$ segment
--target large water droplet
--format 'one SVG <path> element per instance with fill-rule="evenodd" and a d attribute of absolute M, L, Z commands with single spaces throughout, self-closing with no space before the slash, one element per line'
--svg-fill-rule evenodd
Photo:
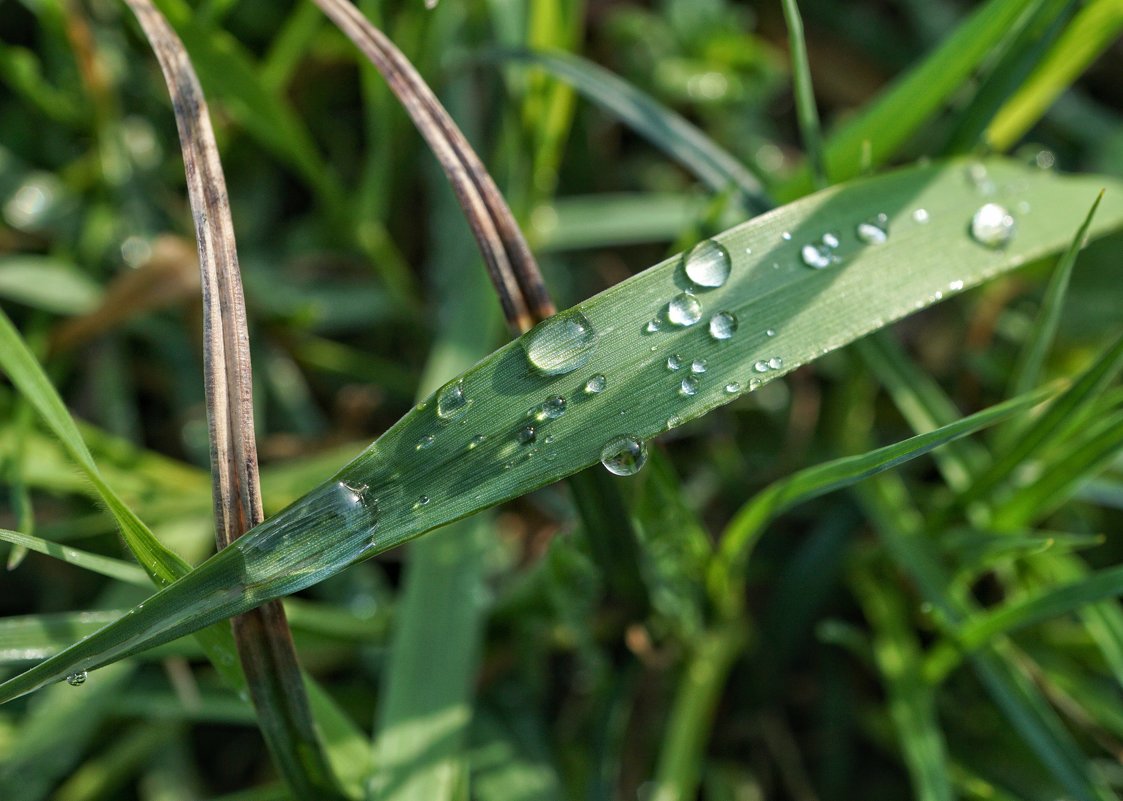
<path fill-rule="evenodd" d="M 633 435 L 623 435 L 613 439 L 604 446 L 601 453 L 601 461 L 605 468 L 615 475 L 628 476 L 636 474 L 645 464 L 647 460 L 647 444 Z"/>
<path fill-rule="evenodd" d="M 683 364 L 683 360 L 681 356 L 677 354 L 671 354 L 666 361 L 666 368 L 671 371 L 676 371 L 682 368 Z"/>
<path fill-rule="evenodd" d="M 767 372 L 769 369 L 768 362 L 761 360 L 759 360 L 754 363 L 753 368 L 755 372 L 762 373 Z"/>
<path fill-rule="evenodd" d="M 705 373 L 707 368 L 707 363 L 705 359 L 696 359 L 692 361 L 690 369 L 692 373 L 698 374 Z"/>
<path fill-rule="evenodd" d="M 1004 207 L 994 203 L 987 203 L 978 209 L 972 218 L 970 230 L 972 238 L 984 246 L 994 249 L 1002 248 L 1007 245 L 1014 235 L 1015 227 L 1015 220 Z"/>
<path fill-rule="evenodd" d="M 667 308 L 667 318 L 673 325 L 684 327 L 693 325 L 699 321 L 702 315 L 703 309 L 701 302 L 692 293 L 681 293 L 670 301 Z"/>
<path fill-rule="evenodd" d="M 584 365 L 592 355 L 598 343 L 598 336 L 588 319 L 577 310 L 569 310 L 542 321 L 521 339 L 529 362 L 538 372 L 548 375 L 558 375 L 568 373 Z"/>
<path fill-rule="evenodd" d="M 836 262 L 837 258 L 832 249 L 824 244 L 818 244 L 812 243 L 804 246 L 801 250 L 801 259 L 806 265 L 815 269 L 823 269 L 830 266 Z"/>
<path fill-rule="evenodd" d="M 79 686 L 85 683 L 88 676 L 87 671 L 83 670 L 69 674 L 66 678 L 67 683 L 71 686 Z"/>
<path fill-rule="evenodd" d="M 783 365 L 783 362 L 781 358 L 776 355 L 768 360 L 768 368 L 776 370 L 781 369 Z"/>
<path fill-rule="evenodd" d="M 679 389 L 679 393 L 684 396 L 692 396 L 697 393 L 699 385 L 698 379 L 693 375 L 688 375 L 682 379 Z"/>
<path fill-rule="evenodd" d="M 463 386 L 463 380 L 460 379 L 447 384 L 438 391 L 436 414 L 442 420 L 449 421 L 457 419 L 463 415 L 471 403 L 470 399 L 466 397 Z"/>
<path fill-rule="evenodd" d="M 709 332 L 712 338 L 716 340 L 726 340 L 731 338 L 736 331 L 738 323 L 734 314 L 727 311 L 723 311 L 711 318 L 709 325 Z"/>
<path fill-rule="evenodd" d="M 728 251 L 720 244 L 712 240 L 704 240 L 687 253 L 684 259 L 684 267 L 687 277 L 695 284 L 702 287 L 713 288 L 722 286 L 729 277 L 731 270 L 731 261 Z"/>
<path fill-rule="evenodd" d="M 740 392 L 742 388 L 741 383 L 734 381 L 726 384 L 724 388 L 727 394 L 736 394 Z"/>
<path fill-rule="evenodd" d="M 584 392 L 591 395 L 603 393 L 607 387 L 607 378 L 602 374 L 596 374 L 588 379 L 584 386 Z"/>
<path fill-rule="evenodd" d="M 874 245 L 880 245 L 885 243 L 888 238 L 888 215 L 881 213 L 870 219 L 858 224 L 856 228 L 856 234 L 859 240 L 867 244 Z"/>

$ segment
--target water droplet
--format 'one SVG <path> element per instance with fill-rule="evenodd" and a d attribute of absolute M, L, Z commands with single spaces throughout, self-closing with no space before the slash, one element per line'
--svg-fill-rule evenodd
<path fill-rule="evenodd" d="M 687 277 L 695 284 L 701 287 L 714 288 L 722 286 L 729 277 L 731 270 L 731 260 L 728 252 L 721 244 L 708 239 L 701 242 L 688 252 L 684 258 L 684 267 Z"/>
<path fill-rule="evenodd" d="M 83 670 L 69 674 L 66 678 L 67 683 L 71 686 L 79 686 L 85 683 L 88 676 L 87 671 Z"/>
<path fill-rule="evenodd" d="M 987 203 L 978 209 L 971 220 L 970 232 L 973 239 L 979 243 L 989 248 L 996 249 L 1006 246 L 1014 235 L 1015 225 L 1014 219 L 1004 207 L 994 203 Z"/>
<path fill-rule="evenodd" d="M 687 327 L 695 324 L 700 320 L 703 310 L 701 302 L 693 294 L 686 292 L 678 295 L 669 302 L 666 313 L 669 321 L 676 326 Z"/>
<path fill-rule="evenodd" d="M 679 426 L 683 424 L 683 419 L 678 416 L 672 416 L 667 419 L 665 424 L 668 431 Z"/>
<path fill-rule="evenodd" d="M 693 375 L 687 375 L 682 379 L 679 390 L 679 393 L 684 396 L 692 396 L 697 393 L 699 385 L 698 379 Z"/>
<path fill-rule="evenodd" d="M 886 214 L 881 213 L 870 219 L 858 224 L 856 228 L 856 234 L 859 240 L 867 244 L 874 245 L 880 245 L 885 243 L 888 238 L 888 218 Z"/>
<path fill-rule="evenodd" d="M 468 449 L 475 449 L 480 445 L 486 440 L 486 436 L 481 434 L 477 434 L 471 438 L 468 444 Z"/>
<path fill-rule="evenodd" d="M 416 449 L 419 450 L 427 449 L 433 445 L 435 441 L 434 435 L 430 434 L 426 434 L 419 439 L 416 445 Z"/>
<path fill-rule="evenodd" d="M 821 241 L 823 245 L 829 248 L 834 249 L 838 248 L 840 244 L 840 241 L 836 233 L 828 232 L 822 235 Z"/>
<path fill-rule="evenodd" d="M 439 0 L 424 0 L 424 5 L 427 10 L 432 10 L 436 9 L 439 3 Z"/>
<path fill-rule="evenodd" d="M 930 218 L 929 212 L 923 208 L 918 208 L 912 212 L 911 217 L 914 222 L 918 224 L 926 224 L 929 222 Z"/>
<path fill-rule="evenodd" d="M 742 387 L 739 382 L 734 381 L 726 384 L 724 389 L 727 394 L 736 394 L 741 392 Z"/>
<path fill-rule="evenodd" d="M 524 445 L 532 443 L 537 439 L 537 428 L 533 425 L 527 425 L 521 429 L 518 435 L 519 442 Z"/>
<path fill-rule="evenodd" d="M 691 364 L 690 368 L 692 373 L 699 374 L 705 373 L 707 368 L 707 363 L 705 359 L 696 359 Z"/>
<path fill-rule="evenodd" d="M 1051 150 L 1044 149 L 1037 152 L 1035 155 L 1034 161 L 1037 167 L 1043 170 L 1047 170 L 1053 168 L 1056 162 L 1055 154 Z"/>
<path fill-rule="evenodd" d="M 949 283 L 949 290 L 954 291 L 961 291 L 964 287 L 964 280 L 956 280 Z"/>
<path fill-rule="evenodd" d="M 968 165 L 966 169 L 966 175 L 968 180 L 975 188 L 978 193 L 985 195 L 992 195 L 996 190 L 996 186 L 989 176 L 985 165 L 979 162 L 975 162 Z"/>
<path fill-rule="evenodd" d="M 566 399 L 558 394 L 547 398 L 545 402 L 539 407 L 535 416 L 540 421 L 551 420 L 559 418 L 565 414 L 567 403 Z"/>
<path fill-rule="evenodd" d="M 765 330 L 765 335 L 768 337 L 774 337 L 777 333 L 774 329 L 770 328 Z"/>
<path fill-rule="evenodd" d="M 425 495 L 421 495 L 413 505 L 413 509 L 418 509 L 427 505 L 430 503 L 430 498 Z"/>
<path fill-rule="evenodd" d="M 667 369 L 671 371 L 676 371 L 682 368 L 683 364 L 683 360 L 681 356 L 676 354 L 667 357 L 666 364 Z"/>
<path fill-rule="evenodd" d="M 472 401 L 466 397 L 463 386 L 463 380 L 459 379 L 447 384 L 438 391 L 436 413 L 441 420 L 449 421 L 457 419 L 463 415 Z"/>
<path fill-rule="evenodd" d="M 781 238 L 785 241 L 790 241 L 792 238 L 792 234 L 788 231 L 783 231 L 781 234 Z"/>
<path fill-rule="evenodd" d="M 647 444 L 631 434 L 614 438 L 603 447 L 601 454 L 601 461 L 605 468 L 615 475 L 628 476 L 636 474 L 645 464 L 647 460 Z"/>
<path fill-rule="evenodd" d="M 776 355 L 768 360 L 768 366 L 770 369 L 777 370 L 782 368 L 783 362 L 781 358 Z"/>
<path fill-rule="evenodd" d="M 596 374 L 587 380 L 584 386 L 584 392 L 587 394 L 598 394 L 604 392 L 607 387 L 607 378 L 602 374 Z"/>
<path fill-rule="evenodd" d="M 752 248 L 750 247 L 746 247 L 744 251 L 746 255 L 751 255 L 752 253 Z"/>
<path fill-rule="evenodd" d="M 837 261 L 837 257 L 829 247 L 812 243 L 804 246 L 801 250 L 801 260 L 808 266 L 817 269 L 823 269 L 833 264 Z"/>
<path fill-rule="evenodd" d="M 598 343 L 598 336 L 588 319 L 579 311 L 569 310 L 542 321 L 521 339 L 530 365 L 539 372 L 548 375 L 558 375 L 568 373 L 584 365 L 591 356 Z"/>
<path fill-rule="evenodd" d="M 716 340 L 726 340 L 731 338 L 735 332 L 738 324 L 737 319 L 733 313 L 727 311 L 723 311 L 711 318 L 709 325 L 709 332 L 712 338 Z"/>
<path fill-rule="evenodd" d="M 754 363 L 753 368 L 755 372 L 762 373 L 767 372 L 769 368 L 768 363 L 762 360 L 759 360 Z"/>
<path fill-rule="evenodd" d="M 660 330 L 662 326 L 661 322 L 658 318 L 654 318 L 648 322 L 645 327 L 645 333 L 654 333 Z"/>

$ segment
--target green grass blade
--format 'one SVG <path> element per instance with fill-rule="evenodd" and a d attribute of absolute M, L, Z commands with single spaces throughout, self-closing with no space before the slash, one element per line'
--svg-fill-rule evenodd
<path fill-rule="evenodd" d="M 1017 184 L 1035 215 L 1004 251 L 983 247 L 966 235 L 971 216 L 981 201 L 959 162 L 910 169 L 829 189 L 714 237 L 731 256 L 732 275 L 722 287 L 698 293 L 709 314 L 695 326 L 668 325 L 648 334 L 647 327 L 686 286 L 680 257 L 672 258 L 600 294 L 489 356 L 463 375 L 464 411 L 440 417 L 435 397 L 409 413 L 357 459 L 311 493 L 199 567 L 173 591 L 156 594 L 138 613 L 3 685 L 0 697 L 13 697 L 80 667 L 94 667 L 317 582 L 350 564 L 393 547 L 434 528 L 537 488 L 598 461 L 607 440 L 618 434 L 645 440 L 734 399 L 739 394 L 949 294 L 1064 247 L 1081 218 L 1074 214 L 1102 184 L 1100 179 L 1065 178 L 997 160 L 986 163 L 997 188 Z M 557 326 L 567 327 L 579 312 L 596 335 L 586 362 L 574 372 L 546 376 L 530 367 L 526 349 Z M 831 230 L 840 231 L 839 265 L 815 271 L 800 262 L 800 248 Z M 673 353 L 709 362 L 693 396 L 681 394 L 682 372 L 667 371 L 666 361 Z M 853 233 L 855 224 L 879 213 L 887 213 L 891 233 L 885 245 L 863 246 Z M 1123 194 L 1106 196 L 1093 226 L 1093 235 L 1123 223 Z M 555 394 L 568 398 L 564 415 L 528 424 L 527 413 Z M 729 340 L 710 337 L 708 319 L 721 311 L 735 314 L 740 326 Z M 585 383 L 596 374 L 606 376 L 603 392 L 586 393 Z M 929 209 L 929 223 L 910 223 L 912 208 Z M 422 494 L 432 499 L 428 505 L 414 506 Z"/>
<path fill-rule="evenodd" d="M 788 32 L 794 95 L 798 122 L 811 173 L 814 188 L 822 188 L 828 184 L 822 145 L 822 136 L 805 41 L 802 21 L 796 0 L 783 0 L 782 6 Z"/>
<path fill-rule="evenodd" d="M 771 207 L 759 182 L 740 161 L 719 146 L 693 124 L 610 72 L 576 55 L 553 52 L 505 51 L 497 57 L 512 62 L 526 62 L 540 66 L 618 118 L 693 172 L 712 190 L 720 192 L 732 185 L 739 189 L 750 209 L 759 213 Z"/>
<path fill-rule="evenodd" d="M 869 142 L 870 166 L 876 167 L 885 163 L 927 122 L 942 110 L 948 98 L 968 80 L 979 66 L 1007 36 L 1030 4 L 1025 0 L 992 0 L 977 10 L 931 54 L 887 89 L 862 112 L 827 137 L 825 148 L 827 176 L 831 182 L 845 181 L 859 174 L 863 149 Z M 781 201 L 807 194 L 813 187 L 810 169 L 803 169 L 776 191 Z"/>
<path fill-rule="evenodd" d="M 29 550 L 48 555 L 82 568 L 124 582 L 151 588 L 151 583 L 143 570 L 135 564 L 66 546 L 40 538 L 0 528 L 0 541 L 6 541 Z"/>
<path fill-rule="evenodd" d="M 1034 71 L 998 113 L 987 129 L 986 139 L 992 148 L 1002 151 L 1011 147 L 1042 117 L 1053 102 L 1104 50 L 1117 40 L 1123 25 L 1123 3 L 1118 0 L 1093 0 L 1083 6 Z"/>
<path fill-rule="evenodd" d="M 1097 197 L 1069 247 L 1065 252 L 1054 269 L 1044 295 L 1036 323 L 1032 328 L 1020 354 L 1011 377 L 1008 394 L 1012 396 L 1024 393 L 1039 383 L 1046 355 L 1052 343 L 1056 332 L 1073 268 L 1080 250 L 1085 244 L 1088 229 L 1103 197 L 1102 191 Z"/>

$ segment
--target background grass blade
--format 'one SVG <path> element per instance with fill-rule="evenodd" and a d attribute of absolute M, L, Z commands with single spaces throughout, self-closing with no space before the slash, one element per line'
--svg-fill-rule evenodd
<path fill-rule="evenodd" d="M 1005 251 L 986 248 L 967 237 L 966 229 L 981 200 L 959 162 L 913 169 L 830 189 L 721 234 L 714 239 L 732 256 L 732 275 L 722 288 L 699 294 L 711 315 L 728 310 L 740 322 L 735 337 L 715 341 L 705 323 L 644 333 L 684 286 L 680 258 L 672 258 L 576 307 L 600 338 L 580 371 L 547 377 L 529 370 L 524 346 L 550 330 L 550 322 L 484 360 L 463 376 L 463 393 L 472 403 L 454 423 L 436 416 L 435 399 L 407 415 L 362 455 L 321 487 L 205 563 L 173 592 L 155 596 L 129 623 L 113 627 L 2 686 L 4 697 L 20 694 L 77 666 L 93 667 L 316 582 L 346 565 L 406 541 L 430 529 L 548 483 L 598 460 L 605 443 L 576 435 L 578 431 L 607 429 L 646 440 L 682 420 L 690 419 L 921 306 L 1063 246 L 1081 219 L 1072 212 L 1093 198 L 1102 182 L 1043 174 L 997 160 L 986 164 L 999 193 L 1016 184 L 1036 215 Z M 844 262 L 826 270 L 811 270 L 800 261 L 800 249 L 832 229 L 845 238 L 836 253 Z M 695 395 L 682 395 L 680 375 L 666 369 L 667 356 L 676 353 L 707 360 L 708 367 Z M 568 396 L 567 411 L 527 437 L 527 413 L 552 395 Z M 856 223 L 885 212 L 891 233 L 885 245 L 865 246 L 851 233 Z M 1123 221 L 1123 191 L 1117 201 L 1106 195 L 1091 233 L 1109 230 Z M 607 377 L 604 393 L 585 393 L 585 381 L 598 373 Z M 927 208 L 930 222 L 910 224 L 912 209 Z M 196 594 L 195 587 L 210 588 L 206 599 Z M 422 494 L 433 502 L 416 508 Z"/>
<path fill-rule="evenodd" d="M 783 0 L 782 5 L 785 21 L 788 28 L 793 87 L 798 122 L 812 176 L 813 185 L 818 189 L 827 185 L 827 175 L 822 146 L 822 138 L 811 73 L 808 60 L 802 20 L 796 0 Z"/>

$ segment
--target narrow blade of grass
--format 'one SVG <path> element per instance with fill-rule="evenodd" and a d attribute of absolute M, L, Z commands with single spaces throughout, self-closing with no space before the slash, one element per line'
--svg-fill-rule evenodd
<path fill-rule="evenodd" d="M 52 556 L 67 563 L 123 582 L 151 588 L 151 583 L 143 570 L 135 564 L 52 542 L 41 538 L 0 528 L 0 540 L 40 553 Z"/>
<path fill-rule="evenodd" d="M 737 395 L 955 291 L 1064 247 L 1080 220 L 1072 213 L 1103 185 L 1100 179 L 1063 178 L 996 160 L 986 164 L 995 186 L 1018 184 L 1037 215 L 1004 251 L 986 248 L 966 236 L 971 214 L 981 201 L 959 162 L 911 169 L 827 190 L 714 237 L 730 257 L 731 275 L 722 287 L 698 292 L 711 316 L 726 311 L 739 322 L 733 337 L 713 338 L 708 321 L 689 326 L 668 325 L 665 312 L 684 287 L 682 256 L 669 259 L 572 309 L 486 358 L 461 377 L 463 397 L 472 401 L 455 420 L 440 415 L 436 397 L 409 413 L 357 459 L 304 498 L 206 562 L 173 590 L 157 594 L 137 614 L 0 686 L 0 698 L 11 698 L 79 668 L 92 668 L 315 583 L 345 567 L 471 513 L 525 493 L 598 461 L 607 442 L 618 435 L 644 440 L 734 399 Z M 844 232 L 835 269 L 811 270 L 799 258 L 803 243 L 818 240 L 826 229 Z M 682 374 L 666 370 L 667 355 L 677 353 L 706 358 L 709 366 L 694 395 L 682 392 Z M 886 212 L 892 234 L 883 246 L 863 246 L 852 232 L 856 223 Z M 1123 223 L 1123 194 L 1105 196 L 1091 232 L 1107 231 Z M 555 394 L 568 398 L 565 414 L 528 427 L 527 413 Z M 552 375 L 534 367 L 562 355 L 580 368 Z M 910 211 L 919 205 L 930 211 L 930 223 L 910 225 Z M 558 350 L 558 330 L 578 335 L 578 342 Z M 605 375 L 604 391 L 585 391 L 589 378 Z M 834 476 L 813 476 L 816 490 L 830 487 Z M 891 449 L 882 455 L 885 464 L 908 453 Z M 651 318 L 661 320 L 659 330 L 646 334 Z M 421 494 L 433 502 L 414 506 Z"/>
<path fill-rule="evenodd" d="M 822 146 L 821 130 L 804 36 L 802 20 L 796 0 L 783 0 L 782 7 L 789 34 L 789 44 L 794 93 L 797 117 L 814 187 L 819 190 L 827 185 L 827 176 Z"/>

